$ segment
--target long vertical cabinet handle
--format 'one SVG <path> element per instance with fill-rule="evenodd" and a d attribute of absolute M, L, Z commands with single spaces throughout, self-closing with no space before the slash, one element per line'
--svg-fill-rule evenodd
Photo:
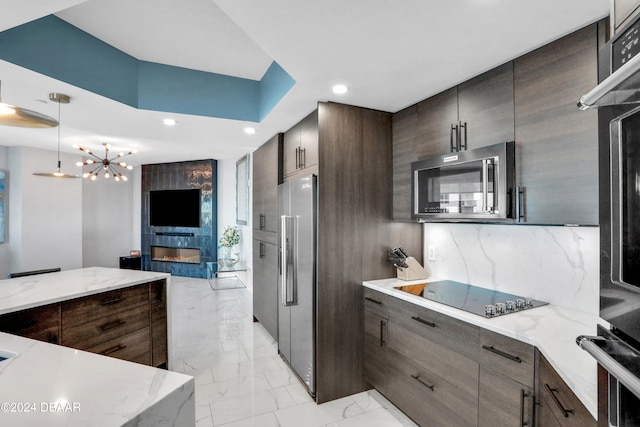
<path fill-rule="evenodd" d="M 301 169 L 305 168 L 306 164 L 306 148 L 301 148 L 300 151 L 300 167 Z"/>
<path fill-rule="evenodd" d="M 299 168 L 299 148 L 296 148 L 295 152 L 296 158 L 296 164 L 295 169 L 298 170 Z"/>
<path fill-rule="evenodd" d="M 524 195 L 524 191 L 522 187 L 518 186 L 517 186 L 515 190 L 516 194 L 515 193 L 516 199 L 516 221 L 519 222 L 524 222 L 524 218 L 525 218 L 523 211 L 523 206 L 522 199 Z"/>
<path fill-rule="evenodd" d="M 458 143 L 458 151 L 468 150 L 467 149 L 467 124 L 468 123 L 459 121 L 458 124 L 458 130 L 459 134 Z"/>
<path fill-rule="evenodd" d="M 264 258 L 265 255 L 264 250 L 265 249 L 264 242 L 259 242 L 259 258 Z"/>
<path fill-rule="evenodd" d="M 525 419 L 525 400 L 528 396 L 524 389 L 521 389 L 520 410 L 520 423 L 521 427 L 525 427 L 529 426 Z"/>
<path fill-rule="evenodd" d="M 452 123 L 451 122 L 450 139 L 450 146 L 451 152 L 455 152 L 458 151 L 458 128 L 456 124 Z"/>
<path fill-rule="evenodd" d="M 380 347 L 384 347 L 384 346 L 386 342 L 384 338 L 384 332 L 386 324 L 387 323 L 383 320 L 381 320 L 380 323 Z"/>

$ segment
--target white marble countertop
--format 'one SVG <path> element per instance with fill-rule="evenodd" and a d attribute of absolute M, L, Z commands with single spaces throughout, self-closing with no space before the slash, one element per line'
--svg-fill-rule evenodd
<path fill-rule="evenodd" d="M 123 426 L 194 426 L 195 422 L 194 380 L 191 376 L 112 358 L 0 332 L 0 356 L 7 352 L 16 355 L 0 362 L 0 425 L 23 426 Z M 94 267 L 4 280 L 0 280 L 0 314 L 8 313 L 135 285 L 166 278 L 169 289 L 171 274 L 143 271 Z M 169 334 L 169 350 L 171 349 L 171 334 Z M 172 312 L 168 309 L 168 322 Z M 170 368 L 172 357 L 169 351 Z M 171 294 L 168 288 L 167 297 Z"/>
<path fill-rule="evenodd" d="M 4 333 L 0 333 L 0 350 L 14 352 L 15 356 L 0 362 L 0 424 L 8 426 L 133 426 L 194 426 L 195 420 L 194 380 L 191 376 L 155 368 Z"/>
<path fill-rule="evenodd" d="M 97 267 L 64 271 L 24 277 L 0 280 L 0 314 L 8 313 L 99 293 L 165 278 L 171 278 L 169 273 Z"/>
<path fill-rule="evenodd" d="M 589 411 L 597 420 L 597 361 L 576 345 L 576 338 L 580 335 L 596 335 L 596 325 L 600 324 L 608 328 L 609 324 L 597 316 L 551 304 L 533 309 L 494 318 L 486 318 L 397 290 L 394 286 L 428 282 L 438 280 L 433 278 L 427 280 L 405 281 L 396 278 L 363 282 L 364 286 L 478 326 L 536 346 Z"/>

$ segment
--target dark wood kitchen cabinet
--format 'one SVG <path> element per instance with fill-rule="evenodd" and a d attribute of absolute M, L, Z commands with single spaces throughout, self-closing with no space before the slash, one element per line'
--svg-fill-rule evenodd
<path fill-rule="evenodd" d="M 480 337 L 480 348 L 479 409 L 478 425 L 482 427 L 505 426 L 532 426 L 534 418 L 534 407 L 535 403 L 534 386 L 535 348 L 530 345 L 481 328 Z"/>
<path fill-rule="evenodd" d="M 0 330 L 22 336 L 134 362 L 163 368 L 167 368 L 167 294 L 165 279 L 78 298 L 70 299 L 62 302 L 10 313 L 0 316 Z"/>
<path fill-rule="evenodd" d="M 58 344 L 60 335 L 59 316 L 60 309 L 58 303 L 49 305 L 6 314 L 0 316 L 0 331 L 50 343 Z"/>
<path fill-rule="evenodd" d="M 281 157 L 284 134 L 279 133 L 265 143 L 253 153 L 253 177 L 252 181 L 253 195 L 253 229 L 268 231 L 273 233 L 277 233 L 278 226 L 277 211 L 277 188 L 282 176 Z"/>
<path fill-rule="evenodd" d="M 363 374 L 365 380 L 384 395 L 386 395 L 387 379 L 387 337 L 388 309 L 387 296 L 379 292 L 366 288 L 364 294 L 364 335 L 364 365 Z"/>
<path fill-rule="evenodd" d="M 388 372 L 386 396 L 400 409 L 420 425 L 437 426 L 476 426 L 478 415 L 478 366 L 479 328 L 470 324 L 395 298 L 389 298 L 388 351 Z"/>
<path fill-rule="evenodd" d="M 513 66 L 510 62 L 394 114 L 393 121 L 393 196 L 394 209 L 393 214 L 395 220 L 411 220 L 411 162 L 445 154 L 449 152 L 479 147 L 514 140 L 513 75 Z"/>
<path fill-rule="evenodd" d="M 598 24 L 593 24 L 516 59 L 514 63 L 516 151 L 516 180 L 519 187 L 522 208 L 520 222 L 531 224 L 560 225 L 572 224 L 587 225 L 598 225 L 598 148 L 597 111 L 580 111 L 576 106 L 577 99 L 597 85 Z"/>
<path fill-rule="evenodd" d="M 263 239 L 253 238 L 253 316 L 260 322 L 277 342 L 278 336 L 278 248 L 276 242 L 276 236 L 271 233 L 263 233 L 257 235 Z"/>
<path fill-rule="evenodd" d="M 317 110 L 310 114 L 284 134 L 283 147 L 283 173 L 285 181 L 296 179 L 295 177 L 316 173 L 319 158 L 318 137 L 318 114 Z"/>
<path fill-rule="evenodd" d="M 539 427 L 557 426 L 564 427 L 596 427 L 597 423 L 582 403 L 569 388 L 543 355 L 538 350 L 536 353 L 536 394 L 537 408 L 536 425 Z M 603 424 L 606 425 L 606 416 Z"/>

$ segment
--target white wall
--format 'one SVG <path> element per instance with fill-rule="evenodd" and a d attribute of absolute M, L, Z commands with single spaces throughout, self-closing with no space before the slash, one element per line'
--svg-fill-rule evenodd
<path fill-rule="evenodd" d="M 131 249 L 134 249 L 134 203 L 133 195 L 134 191 L 134 180 L 115 182 L 112 177 L 109 181 L 100 177 L 94 181 L 87 179 L 82 179 L 82 241 L 83 267 L 90 267 L 94 266 L 119 268 L 119 256 L 129 255 Z M 130 179 L 131 173 L 127 173 Z M 138 230 L 138 242 L 140 238 Z"/>
<path fill-rule="evenodd" d="M 599 227 L 555 227 L 477 224 L 424 224 L 424 245 L 425 267 L 432 277 L 454 280 L 545 301 L 565 307 L 599 315 Z M 428 260 L 429 246 L 435 247 L 436 261 Z"/>
<path fill-rule="evenodd" d="M 218 235 L 217 242 L 227 226 L 236 226 L 236 160 L 218 160 L 217 164 L 218 172 Z M 238 226 L 241 232 L 241 248 L 242 252 L 241 259 L 242 264 L 247 267 L 246 271 L 237 273 L 238 277 L 251 291 L 252 287 L 252 237 L 251 210 L 249 213 L 249 223 L 245 226 Z M 250 167 L 250 182 L 251 184 L 252 170 Z M 252 192 L 250 187 L 249 193 L 251 196 Z M 251 199 L 248 206 L 252 206 Z"/>
<path fill-rule="evenodd" d="M 34 176 L 33 172 L 54 172 L 57 165 L 57 152 L 24 147 L 9 147 L 7 156 L 9 175 L 9 244 L 9 272 L 15 272 L 56 267 L 66 269 L 82 268 L 82 179 L 69 179 Z M 81 160 L 81 156 L 61 153 L 62 171 L 73 173 L 78 172 L 74 162 Z"/>

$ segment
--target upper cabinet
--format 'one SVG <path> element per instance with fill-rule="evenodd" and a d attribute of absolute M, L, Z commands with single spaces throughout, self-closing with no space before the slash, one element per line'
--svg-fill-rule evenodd
<path fill-rule="evenodd" d="M 513 140 L 514 136 L 513 104 L 514 100 L 513 75 L 512 63 L 508 63 L 396 113 L 393 117 L 393 216 L 395 220 L 411 221 L 411 162 L 444 154 Z"/>
<path fill-rule="evenodd" d="M 285 181 L 292 179 L 292 176 L 306 175 L 317 171 L 318 159 L 318 115 L 317 110 L 310 114 L 284 134 L 283 151 L 283 172 Z"/>
<path fill-rule="evenodd" d="M 536 224 L 563 225 L 567 224 L 598 225 L 598 127 L 596 111 L 581 111 L 575 105 L 580 96 L 597 85 L 597 62 L 598 36 L 597 25 L 593 24 L 514 60 L 515 90 L 516 168 L 516 181 L 521 191 L 519 195 L 522 208 L 520 222 Z"/>
<path fill-rule="evenodd" d="M 597 112 L 579 110 L 576 105 L 577 99 L 597 85 L 598 24 L 593 24 L 450 89 L 394 114 L 393 119 L 393 216 L 395 220 L 411 221 L 411 162 L 456 151 L 475 148 L 507 141 L 516 141 L 516 191 L 510 195 L 518 213 L 517 223 L 548 225 L 598 225 L 598 175 Z"/>
<path fill-rule="evenodd" d="M 277 218 L 277 187 L 281 177 L 280 155 L 282 146 L 283 134 L 277 134 L 253 153 L 253 228 L 257 230 L 262 230 L 276 233 L 278 225 Z"/>

